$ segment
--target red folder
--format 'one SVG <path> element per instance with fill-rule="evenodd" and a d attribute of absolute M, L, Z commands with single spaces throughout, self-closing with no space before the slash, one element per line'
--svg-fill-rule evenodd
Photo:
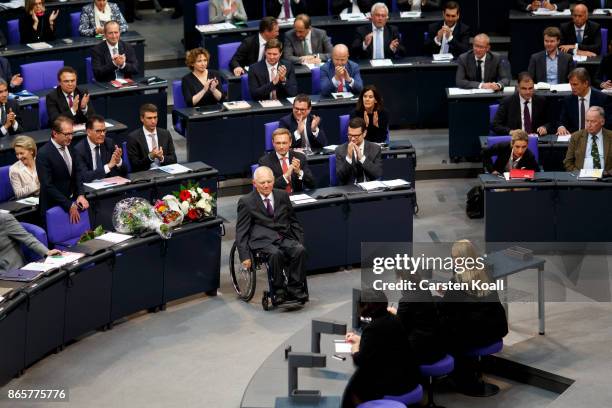
<path fill-rule="evenodd" d="M 533 170 L 519 169 L 512 169 L 510 172 L 510 179 L 533 179 L 535 175 L 535 171 Z"/>

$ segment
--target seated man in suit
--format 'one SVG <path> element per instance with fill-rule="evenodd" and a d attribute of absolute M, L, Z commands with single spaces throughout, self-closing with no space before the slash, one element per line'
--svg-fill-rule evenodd
<path fill-rule="evenodd" d="M 19 111 L 19 104 L 15 99 L 11 100 L 8 99 L 8 85 L 6 81 L 0 78 L 0 137 L 10 135 L 21 133 L 23 130 L 20 123 L 21 121 L 17 114 Z"/>
<path fill-rule="evenodd" d="M 517 5 L 518 9 L 522 11 L 534 11 L 541 8 L 544 8 L 552 11 L 553 10 L 561 11 L 569 7 L 569 3 L 568 0 L 518 0 Z"/>
<path fill-rule="evenodd" d="M 609 173 L 612 169 L 612 131 L 604 128 L 606 117 L 604 110 L 598 106 L 591 106 L 586 113 L 585 129 L 578 130 L 571 135 L 564 163 L 565 170 L 569 172 L 578 171 L 582 169 L 603 169 Z"/>
<path fill-rule="evenodd" d="M 336 173 L 338 184 L 343 185 L 368 181 L 376 180 L 382 177 L 383 173 L 383 167 L 381 155 L 381 148 L 375 143 L 369 142 L 365 140 L 367 130 L 364 120 L 358 116 L 349 120 L 348 131 L 348 142 L 337 147 L 335 151 L 336 159 Z"/>
<path fill-rule="evenodd" d="M 131 78 L 138 74 L 138 63 L 134 49 L 130 44 L 120 40 L 120 25 L 115 21 L 110 21 L 104 24 L 105 37 L 104 41 L 91 48 L 92 58 L 92 67 L 96 81 L 101 82 L 108 82 L 116 79 Z"/>
<path fill-rule="evenodd" d="M 362 91 L 363 85 L 358 64 L 349 60 L 349 51 L 345 44 L 336 44 L 332 51 L 332 58 L 320 68 L 320 91 L 322 96 L 331 96 L 332 93 L 341 92 L 351 92 L 357 96 Z"/>
<path fill-rule="evenodd" d="M 539 171 L 539 166 L 533 154 L 528 148 L 528 143 L 529 139 L 528 135 L 524 130 L 516 129 L 510 132 L 511 138 L 511 142 L 504 142 L 495 144 L 486 148 L 483 152 L 483 159 L 485 167 L 489 173 L 496 175 L 508 172 L 513 169 L 523 169 Z M 491 162 L 493 156 L 497 157 L 495 163 Z"/>
<path fill-rule="evenodd" d="M 132 131 L 128 136 L 128 156 L 131 166 L 133 172 L 143 171 L 165 165 L 177 163 L 177 159 L 171 134 L 168 130 L 157 127 L 158 119 L 158 111 L 155 105 L 148 103 L 140 106 L 140 119 L 143 124 L 142 128 Z"/>
<path fill-rule="evenodd" d="M 0 78 L 6 81 L 9 85 L 12 90 L 16 90 L 22 85 L 23 79 L 20 74 L 16 74 L 12 75 L 11 70 L 10 62 L 4 57 L 0 57 Z"/>
<path fill-rule="evenodd" d="M 567 77 L 569 73 L 574 67 L 573 57 L 569 54 L 559 51 L 559 46 L 561 38 L 561 31 L 556 27 L 547 27 L 543 33 L 545 50 L 531 55 L 528 67 L 528 71 L 535 82 L 545 82 L 551 84 L 556 84 L 567 83 Z"/>
<path fill-rule="evenodd" d="M 39 207 L 44 221 L 47 210 L 55 206 L 60 206 L 69 214 L 71 223 L 77 223 L 81 220 L 79 211 L 85 210 L 90 206 L 84 195 L 83 185 L 78 182 L 77 171 L 75 160 L 75 152 L 70 146 L 73 136 L 73 122 L 71 118 L 60 114 L 52 123 L 51 140 L 38 150 L 36 158 L 36 168 L 40 183 Z"/>
<path fill-rule="evenodd" d="M 583 4 L 576 4 L 572 11 L 572 21 L 563 23 L 560 26 L 561 38 L 562 36 L 560 49 L 564 52 L 576 55 L 591 57 L 601 54 L 601 32 L 599 24 L 588 20 L 588 8 Z"/>
<path fill-rule="evenodd" d="M 315 182 L 312 174 L 308 166 L 307 159 L 305 155 L 299 152 L 291 150 L 291 137 L 288 129 L 282 128 L 278 128 L 273 132 L 272 136 L 274 151 L 266 154 L 259 159 L 259 165 L 268 167 L 273 171 L 275 179 L 274 188 L 283 189 L 289 193 L 304 191 L 305 188 L 310 189 L 314 188 Z"/>
<path fill-rule="evenodd" d="M 235 76 L 240 76 L 246 73 L 245 68 L 263 59 L 264 57 L 264 49 L 265 45 L 269 40 L 278 38 L 279 34 L 279 28 L 278 23 L 274 17 L 266 16 L 260 20 L 259 27 L 259 33 L 248 37 L 243 40 L 230 61 L 229 65 L 231 70 Z"/>
<path fill-rule="evenodd" d="M 310 17 L 305 14 L 300 14 L 295 19 L 293 29 L 289 31 L 285 34 L 284 49 L 284 57 L 295 64 L 301 63 L 304 64 L 319 64 L 328 60 L 333 47 L 329 38 L 324 30 L 312 27 Z"/>
<path fill-rule="evenodd" d="M 4 272 L 20 268 L 26 264 L 20 245 L 24 245 L 41 256 L 61 255 L 61 251 L 57 249 L 50 250 L 45 246 L 35 237 L 25 230 L 12 214 L 8 213 L 0 212 L 0 272 Z"/>
<path fill-rule="evenodd" d="M 298 94 L 294 100 L 292 113 L 282 117 L 279 122 L 279 127 L 284 128 L 289 130 L 291 136 L 291 148 L 301 148 L 307 151 L 312 150 L 312 148 L 321 148 L 327 145 L 327 141 L 325 133 L 323 129 L 319 127 L 321 119 L 317 116 L 311 114 L 311 101 L 308 95 L 302 94 Z"/>
<path fill-rule="evenodd" d="M 76 164 L 79 181 L 83 183 L 108 177 L 121 176 L 125 177 L 127 174 L 127 167 L 122 160 L 122 149 L 115 144 L 110 138 L 106 138 L 106 127 L 104 118 L 99 115 L 92 115 L 88 120 L 86 126 L 87 137 L 77 144 L 75 148 Z"/>
<path fill-rule="evenodd" d="M 277 302 L 281 303 L 287 299 L 292 298 L 301 301 L 309 300 L 305 290 L 306 276 L 305 272 L 306 260 L 306 250 L 303 245 L 303 229 L 296 216 L 287 192 L 280 189 L 274 189 L 274 175 L 270 168 L 261 166 L 254 172 L 253 183 L 255 190 L 240 198 L 237 208 L 236 241 L 240 260 L 244 268 L 248 269 L 252 267 L 251 251 L 259 251 L 269 255 L 268 262 L 272 279 L 271 291 L 275 291 Z M 283 268 L 288 281 L 286 288 L 283 273 Z"/>
<path fill-rule="evenodd" d="M 406 55 L 406 50 L 400 41 L 398 27 L 386 24 L 389 17 L 389 11 L 387 7 L 384 3 L 377 3 L 372 6 L 371 13 L 371 24 L 357 28 L 351 51 L 352 55 L 360 59 L 374 59 L 397 58 Z"/>
<path fill-rule="evenodd" d="M 541 136 L 552 133 L 552 129 L 549 130 L 549 112 L 547 106 L 547 102 L 545 97 L 534 95 L 534 81 L 526 71 L 518 74 L 518 92 L 510 96 L 504 98 L 500 103 L 492 124 L 492 128 L 495 134 L 502 135 L 508 135 L 512 129 L 521 129 L 528 134 L 532 134 L 536 133 Z"/>
<path fill-rule="evenodd" d="M 590 77 L 588 71 L 584 68 L 580 67 L 574 69 L 569 75 L 569 82 L 572 89 L 572 94 L 563 98 L 561 105 L 561 111 L 560 118 L 557 130 L 557 135 L 567 135 L 581 129 L 585 129 L 585 123 L 586 113 L 590 106 L 598 106 L 603 108 L 606 116 L 606 123 L 610 123 L 608 116 L 610 115 L 609 106 L 609 96 L 595 89 L 591 88 L 590 83 Z"/>
<path fill-rule="evenodd" d="M 59 85 L 46 96 L 46 105 L 49 123 L 50 126 L 60 114 L 69 117 L 73 122 L 78 124 L 86 122 L 88 117 L 95 113 L 94 109 L 91 103 L 89 94 L 86 89 L 82 91 L 77 86 L 77 73 L 75 69 L 69 66 L 65 66 L 58 71 L 58 79 Z"/>
<path fill-rule="evenodd" d="M 305 13 L 307 12 L 306 5 L 307 1 L 303 0 L 266 0 L 266 10 L 268 15 L 277 17 L 279 19 L 288 19 L 293 18 L 299 14 Z"/>
<path fill-rule="evenodd" d="M 469 46 L 470 28 L 459 21 L 460 15 L 460 7 L 458 3 L 454 1 L 450 1 L 444 5 L 443 16 L 443 21 L 430 24 L 428 28 L 428 38 L 425 45 L 431 54 L 445 53 L 451 53 L 455 58 L 469 50 Z"/>
<path fill-rule="evenodd" d="M 281 59 L 282 51 L 282 43 L 277 39 L 272 39 L 265 44 L 265 59 L 250 66 L 248 79 L 249 89 L 252 99 L 256 101 L 263 100 L 276 100 L 297 95 L 297 82 L 293 66 L 288 60 Z"/>
<path fill-rule="evenodd" d="M 505 86 L 509 85 L 511 76 L 509 68 L 505 61 L 498 55 L 490 52 L 490 41 L 488 35 L 484 34 L 477 34 L 473 40 L 473 49 L 465 53 L 460 55 L 457 61 L 458 66 L 456 74 L 456 83 L 457 87 L 467 89 L 491 89 L 495 91 L 500 91 Z"/>

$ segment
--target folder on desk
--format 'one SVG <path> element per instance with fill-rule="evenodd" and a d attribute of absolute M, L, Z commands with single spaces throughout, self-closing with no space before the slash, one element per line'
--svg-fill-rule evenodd
<path fill-rule="evenodd" d="M 510 172 L 510 179 L 534 179 L 535 175 L 535 171 L 533 170 L 521 169 L 512 169 Z"/>
<path fill-rule="evenodd" d="M 2 272 L 0 272 L 0 280 L 14 281 L 25 282 L 29 282 L 34 280 L 44 273 L 43 271 L 33 270 L 15 269 L 17 270 L 13 270 Z"/>

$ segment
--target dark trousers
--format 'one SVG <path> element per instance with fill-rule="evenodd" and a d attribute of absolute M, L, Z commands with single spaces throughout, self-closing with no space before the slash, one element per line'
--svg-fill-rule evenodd
<path fill-rule="evenodd" d="M 291 239 L 283 238 L 283 239 L 262 249 L 262 252 L 268 255 L 268 262 L 272 279 L 273 289 L 284 288 L 285 284 L 284 281 L 283 268 L 287 276 L 288 286 L 294 288 L 301 289 L 305 279 L 305 273 L 306 251 L 303 245 L 297 241 Z"/>

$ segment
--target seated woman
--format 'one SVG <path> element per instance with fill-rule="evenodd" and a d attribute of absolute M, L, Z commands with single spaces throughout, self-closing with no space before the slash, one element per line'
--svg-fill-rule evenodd
<path fill-rule="evenodd" d="M 29 136 L 22 135 L 16 137 L 13 146 L 18 161 L 13 164 L 9 169 L 9 176 L 10 182 L 15 194 L 16 198 L 21 198 L 39 194 L 40 186 L 35 163 L 35 159 L 37 151 L 37 147 L 35 141 Z"/>
<path fill-rule="evenodd" d="M 495 175 L 510 171 L 512 169 L 523 169 L 539 171 L 539 166 L 534 155 L 528 148 L 528 143 L 529 139 L 528 135 L 525 131 L 518 129 L 510 132 L 511 140 L 509 143 L 498 143 L 485 149 L 483 153 L 483 159 L 485 167 L 488 172 Z M 498 156 L 494 164 L 492 161 L 492 156 Z"/>
<path fill-rule="evenodd" d="M 355 110 L 351 111 L 350 118 L 359 117 L 363 118 L 366 124 L 367 133 L 365 139 L 371 142 L 381 143 L 385 143 L 387 139 L 387 135 L 389 124 L 389 115 L 386 109 L 384 109 L 382 97 L 374 85 L 368 85 L 361 91 Z"/>
<path fill-rule="evenodd" d="M 80 18 L 79 30 L 80 36 L 85 36 L 92 37 L 98 34 L 102 35 L 104 32 L 104 24 L 109 21 L 115 21 L 119 24 L 120 32 L 122 33 L 128 31 L 128 25 L 117 4 L 108 2 L 107 0 L 94 0 L 93 4 L 88 4 L 83 6 Z"/>
<path fill-rule="evenodd" d="M 398 318 L 387 311 L 387 298 L 383 292 L 371 290 L 362 290 L 359 306 L 360 317 L 372 320 L 363 330 L 361 336 L 351 332 L 346 334 L 346 340 L 352 344 L 352 353 L 353 361 L 357 368 L 346 387 L 343 398 L 342 407 L 354 407 L 363 402 L 381 398 L 386 395 L 403 395 L 413 390 L 418 384 L 420 379 L 416 361 L 410 348 L 408 336 Z"/>
<path fill-rule="evenodd" d="M 55 39 L 55 24 L 60 10 L 49 12 L 45 9 L 44 0 L 25 0 L 25 12 L 20 19 L 19 23 L 20 31 L 20 39 L 22 44 L 51 41 Z"/>
<path fill-rule="evenodd" d="M 226 21 L 241 22 L 247 22 L 247 15 L 242 0 L 210 0 L 209 5 L 209 19 L 210 23 L 218 23 Z"/>
<path fill-rule="evenodd" d="M 223 101 L 226 98 L 221 89 L 221 76 L 219 72 L 207 68 L 209 62 L 210 56 L 209 52 L 202 48 L 196 48 L 187 52 L 186 57 L 186 65 L 192 72 L 186 75 L 182 79 L 182 91 L 186 104 L 191 107 L 198 106 L 214 105 Z"/>

